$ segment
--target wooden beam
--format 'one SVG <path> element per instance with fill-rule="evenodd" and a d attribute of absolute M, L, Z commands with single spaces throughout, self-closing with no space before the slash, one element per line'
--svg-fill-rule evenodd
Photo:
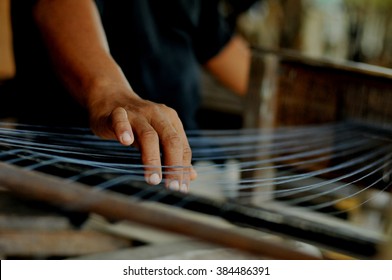
<path fill-rule="evenodd" d="M 221 245 L 243 250 L 266 257 L 276 259 L 318 259 L 313 256 L 282 245 L 261 240 L 255 236 L 251 236 L 228 229 L 210 225 L 198 220 L 191 220 L 186 216 L 182 215 L 180 210 L 155 203 L 139 201 L 123 195 L 106 191 L 98 191 L 84 185 L 63 180 L 56 177 L 26 170 L 0 162 L 0 185 L 20 195 L 27 196 L 33 199 L 41 200 L 74 210 L 83 211 L 90 211 L 111 219 L 128 220 L 193 237 Z"/>
<path fill-rule="evenodd" d="M 55 231 L 51 230 L 0 230 L 0 254 L 6 256 L 65 256 L 78 256 L 88 254 L 108 252 L 130 247 L 132 242 L 128 239 L 107 235 L 107 234 L 91 231 L 65 230 L 59 230 Z"/>

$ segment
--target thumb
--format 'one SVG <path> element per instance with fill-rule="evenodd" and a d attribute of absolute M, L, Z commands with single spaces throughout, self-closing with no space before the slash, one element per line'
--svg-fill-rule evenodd
<path fill-rule="evenodd" d="M 122 144 L 126 146 L 133 144 L 134 140 L 134 135 L 129 121 L 127 112 L 126 111 L 123 107 L 117 107 L 117 108 L 113 110 L 110 116 L 112 127 L 112 129 L 118 141 Z"/>

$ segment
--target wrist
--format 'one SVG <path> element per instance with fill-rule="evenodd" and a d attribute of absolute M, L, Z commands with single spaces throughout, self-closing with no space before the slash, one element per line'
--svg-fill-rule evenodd
<path fill-rule="evenodd" d="M 104 79 L 100 79 L 100 80 L 93 83 L 89 86 L 86 96 L 84 105 L 89 113 L 90 117 L 106 116 L 110 114 L 114 108 L 118 107 L 122 107 L 129 103 L 135 103 L 131 100 L 140 100 L 140 98 L 133 90 L 129 84 L 118 83 L 110 81 L 105 81 Z"/>

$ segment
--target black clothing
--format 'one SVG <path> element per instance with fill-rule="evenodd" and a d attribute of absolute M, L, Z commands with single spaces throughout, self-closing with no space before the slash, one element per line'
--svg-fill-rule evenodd
<path fill-rule="evenodd" d="M 219 11 L 218 0 L 128 0 L 124 1 L 108 0 L 96 0 L 109 44 L 111 54 L 122 69 L 135 92 L 143 98 L 170 106 L 177 111 L 186 129 L 197 129 L 194 116 L 199 104 L 199 65 L 213 57 L 228 41 L 231 35 L 231 30 Z M 52 68 L 38 31 L 33 21 L 31 13 L 35 0 L 12 0 L 11 5 L 16 65 L 16 79 L 18 99 L 18 116 L 21 122 L 34 122 L 43 124 L 80 126 L 88 124 L 86 114 L 66 91 L 57 78 Z"/>

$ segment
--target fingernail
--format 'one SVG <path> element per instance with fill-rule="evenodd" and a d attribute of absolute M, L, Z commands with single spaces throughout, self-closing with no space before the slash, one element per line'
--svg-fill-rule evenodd
<path fill-rule="evenodd" d="M 161 181 L 159 174 L 155 173 L 154 173 L 150 175 L 149 179 L 149 183 L 153 185 L 158 185 Z"/>
<path fill-rule="evenodd" d="M 181 190 L 180 191 L 184 193 L 187 193 L 188 192 L 188 188 L 187 183 L 186 185 L 185 183 L 181 185 Z"/>
<path fill-rule="evenodd" d="M 129 132 L 124 132 L 121 136 L 121 143 L 125 145 L 131 145 L 132 143 L 132 138 Z"/>
<path fill-rule="evenodd" d="M 176 180 L 172 180 L 174 181 L 171 181 L 169 185 L 169 189 L 170 189 L 174 191 L 178 191 L 180 188 L 179 182 Z"/>

